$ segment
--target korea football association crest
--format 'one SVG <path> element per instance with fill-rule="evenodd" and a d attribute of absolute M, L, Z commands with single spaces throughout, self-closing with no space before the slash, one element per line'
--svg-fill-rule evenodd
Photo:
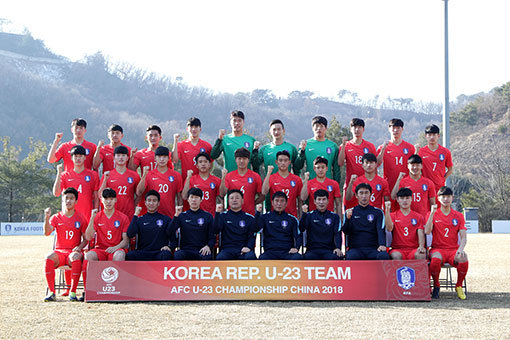
<path fill-rule="evenodd" d="M 116 220 L 115 222 L 114 220 L 114 224 L 115 228 L 119 228 L 120 226 L 120 221 Z"/>
<path fill-rule="evenodd" d="M 369 153 L 369 150 L 366 146 L 363 150 L 364 155 L 365 154 Z"/>
<path fill-rule="evenodd" d="M 132 184 L 134 180 L 133 179 L 132 177 L 128 177 L 127 180 L 128 183 L 131 184 Z"/>
<path fill-rule="evenodd" d="M 330 218 L 326 218 L 325 220 L 325 224 L 327 225 L 331 225 L 332 221 Z"/>
<path fill-rule="evenodd" d="M 374 215 L 373 214 L 369 214 L 367 217 L 367 219 L 369 222 L 373 222 L 374 220 Z"/>
<path fill-rule="evenodd" d="M 382 189 L 382 188 L 381 184 L 376 184 L 376 189 L 377 191 L 381 191 Z"/>
<path fill-rule="evenodd" d="M 200 153 L 201 153 L 205 152 L 205 148 L 200 148 Z"/>
<path fill-rule="evenodd" d="M 251 177 L 247 177 L 249 178 L 247 180 L 249 184 L 252 184 L 254 181 L 255 180 Z"/>
<path fill-rule="evenodd" d="M 411 223 L 413 226 L 417 225 L 417 220 L 414 218 L 411 219 Z"/>
<path fill-rule="evenodd" d="M 81 225 L 79 221 L 76 221 L 74 226 L 75 226 L 76 229 L 80 229 Z"/>
<path fill-rule="evenodd" d="M 403 152 L 406 156 L 409 152 L 409 149 L 405 148 L 404 147 Z"/>
<path fill-rule="evenodd" d="M 197 221 L 198 225 L 202 226 L 204 223 L 204 218 L 199 218 Z"/>
<path fill-rule="evenodd" d="M 452 218 L 452 224 L 453 226 L 457 226 L 458 224 L 458 220 L 454 218 L 453 220 Z"/>
<path fill-rule="evenodd" d="M 423 184 L 422 187 L 423 191 L 427 191 L 428 190 L 428 186 L 425 184 Z"/>
<path fill-rule="evenodd" d="M 288 221 L 284 220 L 282 220 L 281 222 L 281 226 L 283 227 L 284 230 L 288 225 Z"/>
<path fill-rule="evenodd" d="M 242 228 L 243 228 L 247 225 L 246 224 L 244 220 L 240 220 L 239 222 L 239 226 Z"/>
<path fill-rule="evenodd" d="M 163 220 L 159 219 L 156 221 L 156 225 L 159 227 L 162 227 L 163 225 Z"/>
<path fill-rule="evenodd" d="M 444 161 L 445 159 L 445 155 L 444 154 L 440 154 L 439 157 L 440 161 Z"/>
<path fill-rule="evenodd" d="M 216 186 L 215 183 L 210 183 L 209 185 L 211 189 L 215 189 Z"/>
<path fill-rule="evenodd" d="M 250 147 L 250 143 L 249 142 L 245 142 L 244 145 L 244 147 L 249 148 Z"/>
<path fill-rule="evenodd" d="M 291 187 L 295 187 L 296 186 L 296 182 L 293 180 L 291 180 L 290 183 Z"/>
<path fill-rule="evenodd" d="M 173 176 L 169 176 L 168 178 L 170 182 L 174 182 L 174 180 L 175 180 Z"/>
<path fill-rule="evenodd" d="M 333 186 L 332 185 L 328 185 L 327 188 L 328 191 L 331 192 L 333 191 Z"/>
<path fill-rule="evenodd" d="M 84 179 L 86 182 L 90 182 L 91 181 L 91 177 L 87 175 L 86 175 Z"/>
<path fill-rule="evenodd" d="M 331 147 L 327 147 L 326 149 L 326 153 L 329 154 L 333 153 L 332 152 L 332 148 Z"/>
<path fill-rule="evenodd" d="M 415 274 L 415 270 L 406 266 L 402 267 L 400 267 L 396 272 L 396 278 L 399 286 L 407 291 L 415 286 L 416 277 Z"/>
<path fill-rule="evenodd" d="M 85 148 L 85 153 L 87 157 L 90 153 L 90 150 L 87 148 Z"/>

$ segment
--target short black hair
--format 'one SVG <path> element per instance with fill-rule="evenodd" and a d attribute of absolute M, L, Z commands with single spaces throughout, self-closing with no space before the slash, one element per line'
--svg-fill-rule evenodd
<path fill-rule="evenodd" d="M 408 159 L 407 163 L 410 164 L 417 164 L 415 163 L 421 164 L 423 163 L 422 159 L 419 155 L 415 154 L 412 154 Z"/>
<path fill-rule="evenodd" d="M 352 118 L 350 124 L 351 127 L 358 126 L 365 127 L 365 123 L 363 119 L 357 118 Z"/>
<path fill-rule="evenodd" d="M 437 195 L 440 196 L 450 195 L 453 196 L 453 191 L 450 187 L 446 186 L 442 186 L 438 191 Z"/>
<path fill-rule="evenodd" d="M 285 193 L 281 191 L 275 191 L 277 192 L 273 193 L 271 200 L 275 200 L 273 199 L 280 197 L 285 199 L 286 202 L 288 199 Z"/>
<path fill-rule="evenodd" d="M 102 193 L 102 197 L 105 199 L 110 198 L 116 198 L 117 196 L 117 195 L 114 189 L 110 188 L 105 188 Z"/>
<path fill-rule="evenodd" d="M 377 162 L 377 158 L 374 154 L 370 153 L 367 153 L 362 156 L 362 163 L 366 161 L 367 162 Z"/>
<path fill-rule="evenodd" d="M 152 130 L 156 130 L 161 136 L 162 132 L 162 131 L 160 127 L 156 125 L 149 125 L 151 126 L 147 127 L 146 132 L 148 132 Z"/>
<path fill-rule="evenodd" d="M 145 195 L 144 197 L 146 200 L 149 196 L 153 196 L 157 197 L 157 198 L 159 202 L 161 198 L 159 192 L 153 189 L 149 190 Z"/>
<path fill-rule="evenodd" d="M 124 154 L 128 155 L 129 153 L 129 151 L 127 147 L 123 145 L 121 145 L 117 147 L 114 150 L 114 154 Z"/>
<path fill-rule="evenodd" d="M 290 158 L 290 153 L 286 150 L 280 150 L 282 151 L 278 151 L 276 154 L 276 158 L 277 160 L 279 156 L 282 155 L 287 156 L 290 160 L 291 156 Z"/>
<path fill-rule="evenodd" d="M 325 158 L 321 156 L 317 156 L 313 162 L 314 166 L 315 165 L 322 163 L 326 165 L 327 167 L 328 165 L 328 160 Z"/>
<path fill-rule="evenodd" d="M 70 154 L 73 155 L 86 155 L 86 151 L 84 147 L 81 145 L 75 145 L 75 146 L 71 148 Z"/>
<path fill-rule="evenodd" d="M 69 194 L 69 193 L 74 195 L 76 200 L 78 200 L 79 192 L 73 187 L 69 187 L 65 189 L 63 193 L 64 195 Z"/>
<path fill-rule="evenodd" d="M 368 189 L 371 194 L 372 192 L 372 187 L 367 183 L 362 183 L 358 184 L 355 188 L 355 193 L 357 194 L 360 189 Z"/>
<path fill-rule="evenodd" d="M 82 118 L 74 118 L 71 123 L 71 127 L 76 126 L 80 126 L 85 128 L 86 130 L 87 126 L 87 122 Z"/>
<path fill-rule="evenodd" d="M 391 119 L 388 126 L 390 127 L 395 126 L 404 128 L 402 127 L 404 127 L 404 123 L 401 119 L 397 118 L 392 118 L 394 119 Z"/>
<path fill-rule="evenodd" d="M 195 156 L 194 159 L 196 163 L 198 163 L 198 159 L 201 157 L 205 157 L 210 163 L 212 159 L 211 158 L 209 154 L 205 152 L 201 152 Z"/>
<path fill-rule="evenodd" d="M 438 126 L 434 124 L 432 124 L 427 126 L 426 126 L 425 130 L 425 134 L 439 134 L 440 132 L 440 130 Z"/>
<path fill-rule="evenodd" d="M 190 189 L 189 189 L 188 193 L 188 197 L 192 195 L 195 196 L 199 196 L 197 197 L 203 198 L 203 192 L 200 188 L 196 188 L 194 187 Z"/>
<path fill-rule="evenodd" d="M 247 149 L 243 147 L 238 149 L 237 149 L 234 154 L 235 158 L 250 158 L 250 151 Z"/>
<path fill-rule="evenodd" d="M 230 116 L 231 118 L 238 117 L 244 120 L 245 118 L 244 113 L 242 111 L 238 110 L 235 110 L 231 112 Z"/>
<path fill-rule="evenodd" d="M 201 127 L 201 122 L 199 118 L 195 117 L 192 117 L 187 120 L 187 126 L 196 126 Z"/>
<path fill-rule="evenodd" d="M 399 189 L 396 195 L 398 197 L 412 197 L 413 193 L 411 189 L 409 188 L 403 187 Z"/>
<path fill-rule="evenodd" d="M 123 133 L 123 129 L 120 125 L 116 124 L 113 124 L 109 127 L 108 132 L 115 131 L 121 131 L 119 132 Z"/>
<path fill-rule="evenodd" d="M 229 198 L 231 194 L 238 193 L 240 194 L 243 199 L 244 197 L 244 195 L 242 191 L 238 189 L 231 189 L 229 190 L 228 190 L 227 194 L 227 198 Z"/>
<path fill-rule="evenodd" d="M 283 129 L 284 129 L 284 125 L 282 121 L 279 119 L 274 119 L 270 122 L 269 127 L 271 127 L 273 125 L 277 124 L 281 124 Z"/>
<path fill-rule="evenodd" d="M 155 151 L 155 156 L 169 156 L 170 153 L 168 148 L 164 146 L 158 146 Z"/>
<path fill-rule="evenodd" d="M 320 190 L 315 191 L 313 196 L 314 198 L 315 199 L 319 197 L 325 197 L 329 199 L 329 194 L 327 190 L 323 189 L 318 189 Z"/>
<path fill-rule="evenodd" d="M 316 116 L 312 118 L 312 126 L 316 124 L 321 124 L 327 127 L 328 122 L 326 118 L 322 116 Z"/>

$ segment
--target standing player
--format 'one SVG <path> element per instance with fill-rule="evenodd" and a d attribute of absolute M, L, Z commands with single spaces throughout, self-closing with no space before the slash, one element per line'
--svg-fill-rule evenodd
<path fill-rule="evenodd" d="M 329 201 L 327 209 L 340 215 L 341 207 L 341 194 L 338 182 L 326 177 L 326 174 L 328 170 L 328 160 L 320 156 L 318 156 L 314 161 L 314 165 L 313 167 L 316 177 L 310 180 L 310 173 L 306 171 L 301 192 L 301 198 L 303 202 L 310 197 L 309 204 L 309 210 L 311 211 L 316 209 L 316 207 L 313 198 L 316 191 L 320 189 L 327 190 L 331 198 Z"/>
<path fill-rule="evenodd" d="M 370 199 L 370 205 L 380 209 L 384 208 L 382 203 L 390 200 L 390 190 L 387 181 L 377 174 L 377 159 L 375 155 L 371 153 L 368 153 L 362 156 L 362 165 L 364 172 L 363 176 L 359 177 L 355 174 L 351 175 L 346 194 L 346 200 L 349 202 L 356 202 L 356 206 L 358 203 L 354 194 L 354 188 L 361 183 L 368 183 L 373 189 Z"/>
<path fill-rule="evenodd" d="M 133 218 L 127 231 L 127 237 L 132 238 L 137 237 L 137 245 L 136 250 L 129 251 L 126 255 L 126 260 L 131 261 L 135 260 L 140 261 L 169 260 L 173 257 L 169 246 L 170 240 L 168 234 L 168 230 L 170 226 L 171 220 L 168 216 L 160 214 L 158 210 L 160 203 L 160 196 L 158 192 L 154 190 L 149 190 L 145 196 L 145 203 L 147 211 L 146 215 L 140 216 L 141 211 L 141 207 L 137 207 Z"/>
<path fill-rule="evenodd" d="M 92 210 L 91 218 L 85 233 L 86 239 L 90 242 L 95 236 L 96 240 L 95 247 L 86 253 L 82 271 L 84 287 L 86 287 L 87 269 L 88 261 L 125 261 L 126 249 L 129 243 L 127 232 L 130 222 L 126 215 L 115 209 L 116 199 L 116 192 L 110 188 L 105 188 L 102 193 L 101 200 L 104 210 L 98 212 L 97 209 Z M 85 300 L 83 296 L 80 300 Z"/>
<path fill-rule="evenodd" d="M 203 194 L 203 199 L 201 202 L 201 208 L 215 217 L 216 209 L 216 199 L 218 196 L 221 183 L 221 179 L 211 174 L 210 172 L 212 165 L 212 161 L 208 153 L 203 152 L 196 155 L 195 160 L 198 169 L 198 173 L 192 175 L 191 169 L 188 170 L 188 175 L 186 178 L 182 192 L 182 198 L 187 201 L 188 191 L 192 188 L 198 188 L 202 190 Z"/>
<path fill-rule="evenodd" d="M 344 257 L 341 250 L 342 244 L 342 239 L 340 225 L 340 219 L 338 215 L 327 210 L 329 193 L 326 190 L 320 189 L 314 192 L 314 201 L 317 209 L 310 212 L 304 212 L 299 223 L 299 228 L 302 233 L 307 232 L 306 237 L 306 252 L 303 256 L 305 260 L 339 260 Z"/>
<path fill-rule="evenodd" d="M 146 135 L 145 139 L 149 145 L 146 149 L 143 149 L 137 152 L 136 147 L 133 151 L 134 156 L 131 157 L 132 165 L 130 160 L 130 168 L 136 171 L 139 167 L 142 169 L 149 166 L 149 170 L 154 170 L 156 167 L 155 152 L 158 147 L 160 142 L 162 139 L 162 132 L 160 127 L 156 125 L 150 125 L 146 130 Z M 169 157 L 167 167 L 170 169 L 174 169 L 173 164 Z"/>
<path fill-rule="evenodd" d="M 262 182 L 260 176 L 256 173 L 248 168 L 250 153 L 246 148 L 240 148 L 235 151 L 235 159 L 237 166 L 237 170 L 227 173 L 224 168 L 220 190 L 220 195 L 225 196 L 228 190 L 237 189 L 242 190 L 244 197 L 244 202 L 242 208 L 242 210 L 250 214 L 255 215 L 255 206 L 264 201 L 264 195 L 262 195 L 261 190 Z"/>
<path fill-rule="evenodd" d="M 214 233 L 214 224 L 212 215 L 200 209 L 200 204 L 202 200 L 203 194 L 201 190 L 197 188 L 191 188 L 188 193 L 188 198 L 190 209 L 175 216 L 171 223 L 169 230 L 169 234 L 171 239 L 171 248 L 174 249 L 179 245 L 179 250 L 174 253 L 174 260 L 212 260 L 212 250 L 216 241 Z M 178 241 L 176 236 L 179 229 L 180 240 Z"/>
<path fill-rule="evenodd" d="M 235 151 L 241 148 L 245 148 L 251 153 L 254 145 L 255 139 L 243 132 L 244 126 L 244 113 L 235 109 L 230 116 L 230 123 L 232 130 L 231 134 L 225 135 L 225 130 L 221 129 L 219 132 L 219 136 L 214 145 L 211 152 L 211 158 L 214 159 L 218 158 L 223 151 L 224 157 L 224 165 L 228 172 L 231 172 L 237 169 L 236 161 L 234 155 Z"/>
<path fill-rule="evenodd" d="M 386 250 L 386 238 L 383 224 L 384 222 L 384 215 L 382 211 L 369 205 L 372 188 L 367 183 L 361 183 L 355 189 L 356 197 L 359 203 L 356 207 L 346 210 L 342 231 L 346 236 L 346 245 L 348 249 L 346 252 L 346 260 L 388 260 L 389 256 Z"/>
<path fill-rule="evenodd" d="M 85 232 L 87 223 L 86 219 L 79 212 L 75 211 L 75 205 L 78 198 L 78 193 L 76 189 L 72 188 L 68 188 L 63 192 L 62 199 L 63 211 L 60 212 L 50 217 L 51 213 L 50 208 L 46 208 L 44 212 L 45 216 L 44 225 L 44 234 L 47 236 L 51 234 L 53 230 L 56 230 L 56 242 L 54 251 L 46 257 L 45 270 L 46 279 L 48 284 L 49 294 L 44 300 L 45 302 L 56 301 L 55 290 L 55 269 L 61 266 L 69 265 L 71 267 L 72 279 L 71 292 L 69 297 L 71 301 L 77 301 L 76 290 L 81 273 L 82 261 L 83 256 L 82 251 L 87 242 L 82 236 Z"/>
<path fill-rule="evenodd" d="M 397 260 L 426 259 L 424 224 L 425 223 L 424 216 L 416 212 L 411 210 L 411 205 L 413 193 L 410 188 L 400 188 L 397 193 L 397 199 L 400 209 L 395 212 L 391 213 L 391 202 L 386 202 L 385 206 L 386 212 L 385 217 L 386 231 L 392 232 L 392 241 L 390 255 L 391 259 Z"/>
<path fill-rule="evenodd" d="M 57 148 L 58 145 L 62 138 L 63 133 L 61 132 L 55 134 L 55 138 L 50 148 L 47 159 L 49 163 L 54 163 L 62 159 L 64 163 L 64 170 L 67 171 L 73 168 L 71 153 L 70 151 L 74 146 L 79 145 L 83 147 L 85 151 L 86 159 L 84 163 L 86 169 L 93 169 L 93 158 L 96 151 L 96 145 L 85 140 L 84 137 L 86 130 L 87 124 L 85 120 L 81 118 L 75 118 L 71 124 L 71 131 L 73 135 L 73 139 L 71 141 L 64 143 Z"/>
<path fill-rule="evenodd" d="M 327 170 L 326 177 L 333 179 L 339 182 L 340 178 L 340 170 L 338 166 L 338 146 L 333 142 L 326 138 L 327 123 L 328 123 L 326 118 L 322 116 L 317 116 L 312 119 L 312 126 L 314 137 L 300 143 L 299 152 L 295 164 L 295 168 L 294 172 L 297 174 L 302 168 L 306 161 L 306 170 L 311 174 L 311 179 L 315 178 L 315 174 L 310 170 L 314 168 L 314 162 L 318 156 L 325 158 L 331 166 Z"/>
<path fill-rule="evenodd" d="M 291 156 L 286 150 L 278 151 L 276 155 L 276 163 L 278 168 L 277 172 L 273 173 L 274 165 L 269 165 L 262 187 L 262 193 L 265 197 L 269 192 L 271 198 L 275 192 L 280 191 L 284 192 L 288 198 L 286 212 L 298 218 L 298 213 L 301 209 L 301 200 L 300 196 L 303 184 L 301 178 L 294 174 L 290 173 Z"/>
<path fill-rule="evenodd" d="M 404 122 L 400 119 L 393 118 L 389 123 L 389 130 L 391 137 L 391 139 L 378 147 L 377 154 L 378 166 L 383 163 L 384 178 L 386 179 L 390 188 L 394 187 L 400 172 L 408 173 L 407 166 L 407 161 L 409 157 L 415 153 L 415 149 L 413 145 L 403 140 L 402 135 L 404 128 Z M 396 211 L 398 208 L 396 202 L 392 201 L 392 211 Z"/>
<path fill-rule="evenodd" d="M 256 228 L 255 218 L 241 209 L 243 202 L 243 194 L 240 190 L 235 189 L 228 191 L 227 196 L 229 203 L 229 210 L 224 212 L 218 211 L 214 220 L 214 233 L 220 235 L 220 250 L 215 260 L 253 260 L 257 259 L 254 251 L 255 243 L 255 236 L 254 232 Z"/>
<path fill-rule="evenodd" d="M 411 205 L 411 209 L 421 214 L 425 218 L 430 210 L 430 206 L 435 204 L 436 191 L 432 181 L 422 176 L 421 169 L 422 171 L 422 158 L 414 153 L 408 160 L 409 175 L 406 176 L 405 172 L 400 173 L 391 194 L 392 199 L 396 199 L 398 190 L 403 187 L 411 189 L 413 196 L 413 201 Z"/>
<path fill-rule="evenodd" d="M 365 122 L 359 118 L 353 118 L 350 123 L 350 130 L 353 137 L 349 142 L 345 136 L 342 140 L 342 144 L 339 150 L 338 161 L 339 167 L 346 165 L 346 173 L 345 182 L 343 188 L 343 203 L 346 210 L 357 205 L 356 200 L 351 196 L 347 198 L 347 187 L 352 176 L 355 175 L 359 177 L 364 174 L 363 163 L 362 157 L 368 153 L 375 154 L 376 152 L 375 146 L 371 143 L 363 139 L 363 135 L 365 128 Z M 377 171 L 377 163 L 376 165 L 375 171 Z"/>
<path fill-rule="evenodd" d="M 104 145 L 104 143 L 101 139 L 98 143 L 96 151 L 94 155 L 93 164 L 94 169 L 98 170 L 102 162 L 103 166 L 102 171 L 104 173 L 111 170 L 115 168 L 114 159 L 114 151 L 117 147 L 122 146 L 128 149 L 128 161 L 131 154 L 131 148 L 124 145 L 121 141 L 123 137 L 123 130 L 121 126 L 116 124 L 112 124 L 108 130 L 108 137 L 110 141 L 109 145 Z"/>
<path fill-rule="evenodd" d="M 427 235 L 432 233 L 432 246 L 430 252 L 430 271 L 434 284 L 432 298 L 439 298 L 440 285 L 439 278 L 442 264 L 447 263 L 457 268 L 457 280 L 455 289 L 459 298 L 465 300 L 466 296 L 462 288 L 462 284 L 468 271 L 468 260 L 467 255 L 464 250 L 467 239 L 465 220 L 463 214 L 451 208 L 453 197 L 453 192 L 451 188 L 444 186 L 438 190 L 438 198 L 441 205 L 438 211 L 437 206 L 433 205 L 425 226 L 425 232 Z"/>
<path fill-rule="evenodd" d="M 168 168 L 169 158 L 169 149 L 160 145 L 155 151 L 156 169 L 150 170 L 148 166 L 144 167 L 141 179 L 137 187 L 136 194 L 141 197 L 145 191 L 156 190 L 161 196 L 160 212 L 163 214 L 173 218 L 175 213 L 176 201 L 178 206 L 182 206 L 182 199 L 181 195 L 182 187 L 182 179 L 180 174 L 176 171 Z M 145 214 L 145 209 L 143 209 L 141 214 Z"/>
<path fill-rule="evenodd" d="M 440 130 L 438 126 L 434 125 L 430 125 L 425 128 L 425 138 L 427 139 L 428 145 L 419 149 L 418 154 L 423 159 L 423 176 L 431 180 L 434 184 L 436 188 L 440 188 L 445 185 L 446 179 L 450 176 L 453 171 L 453 164 L 450 150 L 438 144 L 440 136 Z"/>
<path fill-rule="evenodd" d="M 272 205 L 274 210 L 264 214 L 257 216 L 257 232 L 262 229 L 263 233 L 263 243 L 264 253 L 259 256 L 259 260 L 299 260 L 303 257 L 299 253 L 302 243 L 302 235 L 299 230 L 299 223 L 297 218 L 285 212 L 287 201 L 287 196 L 281 191 L 273 194 L 272 199 Z"/>

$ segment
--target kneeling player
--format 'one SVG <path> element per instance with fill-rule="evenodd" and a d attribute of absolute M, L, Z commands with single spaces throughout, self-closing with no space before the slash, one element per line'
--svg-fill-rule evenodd
<path fill-rule="evenodd" d="M 72 301 L 77 301 L 76 292 L 77 287 L 81 273 L 82 262 L 82 250 L 87 242 L 82 236 L 85 232 L 87 221 L 81 214 L 75 210 L 75 205 L 78 198 L 78 191 L 73 188 L 67 188 L 63 193 L 62 197 L 64 210 L 50 217 L 51 211 L 49 207 L 45 209 L 44 231 L 46 236 L 51 234 L 53 230 L 56 230 L 56 243 L 54 251 L 46 257 L 45 272 L 49 290 L 49 294 L 43 301 L 56 301 L 55 292 L 55 268 L 67 265 L 71 267 L 72 278 L 71 291 L 69 298 Z"/>
<path fill-rule="evenodd" d="M 145 204 L 148 212 L 143 216 L 139 216 L 142 210 L 142 207 L 136 207 L 135 214 L 127 231 L 128 238 L 137 237 L 137 245 L 136 250 L 129 251 L 126 255 L 126 260 L 131 261 L 136 260 L 140 261 L 163 260 L 169 260 L 173 257 L 169 245 L 170 241 L 167 230 L 170 226 L 171 218 L 158 212 L 158 208 L 160 204 L 160 196 L 158 192 L 154 190 L 149 190 L 145 196 Z"/>
<path fill-rule="evenodd" d="M 444 186 L 438 190 L 438 199 L 441 205 L 438 211 L 436 205 L 433 205 L 425 226 L 425 232 L 427 235 L 432 233 L 432 246 L 430 252 L 430 271 L 434 284 L 432 298 L 439 298 L 440 285 L 439 278 L 442 264 L 447 263 L 457 268 L 457 279 L 455 291 L 460 299 L 466 299 L 466 296 L 462 288 L 462 284 L 468 271 L 468 260 L 467 255 L 464 251 L 467 239 L 464 215 L 450 207 L 453 200 L 453 192 L 451 188 Z"/>
<path fill-rule="evenodd" d="M 301 218 L 299 226 L 301 232 L 307 232 L 306 236 L 306 253 L 303 255 L 305 260 L 339 260 L 344 257 L 341 250 L 342 242 L 339 217 L 338 215 L 327 210 L 328 202 L 329 199 L 327 190 L 320 189 L 314 192 L 314 199 L 316 210 L 309 212 L 304 212 Z"/>
<path fill-rule="evenodd" d="M 278 191 L 273 194 L 272 199 L 272 205 L 274 210 L 265 214 L 258 216 L 257 221 L 257 230 L 263 229 L 263 243 L 264 253 L 260 255 L 259 260 L 298 260 L 302 259 L 302 255 L 298 252 L 302 244 L 302 236 L 299 230 L 298 221 L 295 217 L 285 212 L 287 201 L 287 197 L 284 192 Z"/>
<path fill-rule="evenodd" d="M 178 243 L 180 249 L 174 253 L 174 260 L 212 260 L 212 249 L 216 241 L 214 233 L 213 218 L 211 214 L 199 208 L 202 200 L 203 194 L 202 190 L 198 188 L 191 188 L 188 192 L 188 200 L 190 209 L 175 216 L 171 223 L 169 230 L 169 234 L 171 239 L 171 248 L 175 249 Z M 180 242 L 178 242 L 176 235 L 178 229 L 180 232 Z"/>
<path fill-rule="evenodd" d="M 387 201 L 385 204 L 385 218 L 386 230 L 392 233 L 392 242 L 390 254 L 391 259 L 398 260 L 421 259 L 426 259 L 425 239 L 424 228 L 424 219 L 422 215 L 416 212 L 411 210 L 412 196 L 413 192 L 408 188 L 400 188 L 396 195 L 396 200 L 399 205 L 400 209 L 391 214 L 391 202 Z"/>
<path fill-rule="evenodd" d="M 223 213 L 217 212 L 214 221 L 214 229 L 216 234 L 220 234 L 220 251 L 215 259 L 220 260 L 255 260 L 256 256 L 253 250 L 255 246 L 255 236 L 254 231 L 256 227 L 255 222 L 255 218 L 251 215 L 241 210 L 243 202 L 243 192 L 237 189 L 233 189 L 228 192 L 227 197 L 229 204 L 229 210 Z"/>

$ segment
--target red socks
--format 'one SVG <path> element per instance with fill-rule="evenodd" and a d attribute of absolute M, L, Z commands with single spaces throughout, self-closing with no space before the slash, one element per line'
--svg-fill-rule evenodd
<path fill-rule="evenodd" d="M 70 289 L 72 284 L 72 277 L 71 270 L 65 270 L 64 273 L 65 277 L 65 281 L 67 289 Z"/>
<path fill-rule="evenodd" d="M 49 290 L 53 293 L 55 293 L 55 262 L 49 259 L 46 259 L 45 266 L 45 274 Z"/>
<path fill-rule="evenodd" d="M 457 269 L 457 280 L 456 287 L 461 287 L 464 280 L 466 276 L 468 269 L 468 262 L 463 262 L 465 263 L 458 263 L 456 267 Z"/>
<path fill-rule="evenodd" d="M 83 277 L 84 291 L 86 287 L 87 268 L 88 262 L 89 261 L 84 259 L 83 261 L 82 268 L 82 279 Z"/>
<path fill-rule="evenodd" d="M 72 282 L 71 288 L 71 292 L 76 292 L 77 286 L 78 285 L 82 269 L 82 264 L 81 260 L 76 260 L 72 262 L 71 263 L 71 271 L 70 271 L 72 278 L 71 282 Z"/>
<path fill-rule="evenodd" d="M 437 258 L 431 258 L 430 265 L 430 275 L 432 276 L 434 284 L 434 287 L 440 287 L 439 278 L 441 270 L 441 259 Z"/>

